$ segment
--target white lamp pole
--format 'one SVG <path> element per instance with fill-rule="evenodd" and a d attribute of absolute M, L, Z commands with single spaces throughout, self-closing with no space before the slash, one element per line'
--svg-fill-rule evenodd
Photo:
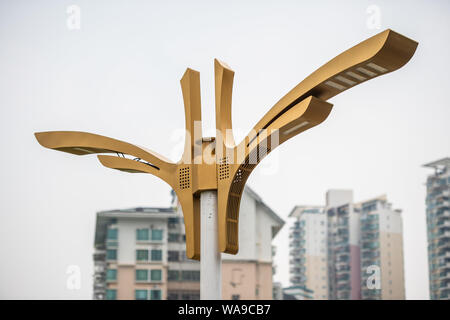
<path fill-rule="evenodd" d="M 201 234 L 200 277 L 200 300 L 222 300 L 222 281 L 221 254 L 219 249 L 218 234 L 217 200 L 217 190 L 212 191 L 203 191 L 200 195 Z"/>

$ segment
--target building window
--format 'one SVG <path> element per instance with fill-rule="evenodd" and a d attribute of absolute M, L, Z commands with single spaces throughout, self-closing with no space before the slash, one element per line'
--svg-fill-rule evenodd
<path fill-rule="evenodd" d="M 136 239 L 139 241 L 148 241 L 149 239 L 149 229 L 137 229 L 136 232 Z"/>
<path fill-rule="evenodd" d="M 200 281 L 200 271 L 192 270 L 183 270 L 181 273 L 181 277 L 183 281 Z"/>
<path fill-rule="evenodd" d="M 115 249 L 110 249 L 106 250 L 106 256 L 107 260 L 113 261 L 117 260 L 117 250 Z"/>
<path fill-rule="evenodd" d="M 117 279 L 117 270 L 115 269 L 108 269 L 106 275 L 107 282 L 108 281 L 116 281 Z"/>
<path fill-rule="evenodd" d="M 167 300 L 178 300 L 178 293 L 176 292 L 168 292 L 167 296 Z"/>
<path fill-rule="evenodd" d="M 151 270 L 151 281 L 161 281 L 162 279 L 162 270 L 154 269 L 156 270 Z"/>
<path fill-rule="evenodd" d="M 181 292 L 181 300 L 198 300 L 200 299 L 200 295 L 196 292 L 191 291 Z"/>
<path fill-rule="evenodd" d="M 161 300 L 161 290 L 151 290 L 150 293 L 151 300 Z"/>
<path fill-rule="evenodd" d="M 110 240 L 117 240 L 118 238 L 118 229 L 116 228 L 112 229 L 108 229 L 107 232 L 107 239 Z"/>
<path fill-rule="evenodd" d="M 115 289 L 107 289 L 106 292 L 106 300 L 116 300 L 117 298 L 117 290 Z"/>
<path fill-rule="evenodd" d="M 148 291 L 146 290 L 135 290 L 135 299 L 138 300 L 147 300 L 148 298 Z"/>
<path fill-rule="evenodd" d="M 154 261 L 162 261 L 162 250 L 158 250 L 154 249 L 156 250 L 151 250 L 151 260 Z"/>
<path fill-rule="evenodd" d="M 171 281 L 178 281 L 179 279 L 179 271 L 177 270 L 169 270 L 168 273 L 168 280 Z"/>
<path fill-rule="evenodd" d="M 163 230 L 159 229 L 153 229 L 152 232 L 152 240 L 156 240 L 159 241 L 163 239 Z"/>
<path fill-rule="evenodd" d="M 118 246 L 118 242 L 116 241 L 107 241 L 106 243 L 106 247 L 108 248 L 112 247 L 116 247 Z"/>
<path fill-rule="evenodd" d="M 240 295 L 239 294 L 235 294 L 231 296 L 231 300 L 240 300 Z"/>
<path fill-rule="evenodd" d="M 141 270 L 137 269 L 136 272 L 136 281 L 148 281 L 148 270 Z"/>
<path fill-rule="evenodd" d="M 179 242 L 180 236 L 179 234 L 175 233 L 169 233 L 168 238 L 168 242 Z"/>
<path fill-rule="evenodd" d="M 168 251 L 168 261 L 179 261 L 180 259 L 179 255 L 179 251 Z"/>
<path fill-rule="evenodd" d="M 148 261 L 148 250 L 136 250 L 136 260 L 139 261 Z"/>
<path fill-rule="evenodd" d="M 171 230 L 172 229 L 176 228 L 179 219 L 177 217 L 173 217 L 168 219 L 168 226 Z"/>

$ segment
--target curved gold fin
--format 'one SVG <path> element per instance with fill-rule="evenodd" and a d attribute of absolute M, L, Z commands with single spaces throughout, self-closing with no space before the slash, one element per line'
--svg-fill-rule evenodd
<path fill-rule="evenodd" d="M 224 63 L 216 59 L 214 60 L 215 80 L 215 90 L 216 130 L 221 132 L 221 137 L 216 137 L 217 143 L 221 142 L 228 147 L 234 147 L 234 140 L 232 132 L 232 118 L 231 113 L 233 84 L 234 76 L 234 71 L 229 68 L 229 66 Z"/>
<path fill-rule="evenodd" d="M 176 193 L 182 208 L 185 223 L 186 245 L 186 254 L 189 259 L 200 260 L 200 222 L 199 201 L 194 194 L 194 190 L 199 172 L 198 168 L 202 164 L 195 164 L 202 156 L 202 138 L 201 109 L 200 72 L 188 68 L 180 81 L 183 97 L 185 112 L 185 120 L 186 134 L 184 151 L 181 159 L 178 163 L 176 178 L 178 183 L 174 189 Z"/>
<path fill-rule="evenodd" d="M 197 154 L 201 154 L 202 135 L 201 114 L 200 73 L 199 72 L 188 68 L 180 81 L 183 97 L 185 112 L 185 125 L 186 133 L 184 151 L 180 162 L 187 164 L 191 164 L 194 158 Z M 197 137 L 198 141 L 194 141 Z"/>
<path fill-rule="evenodd" d="M 35 133 L 35 137 L 41 145 L 47 148 L 79 155 L 102 153 L 119 153 L 131 155 L 144 160 L 160 168 L 167 168 L 175 164 L 153 152 L 129 143 L 96 134 L 74 131 L 52 131 L 50 132 L 41 132 Z"/>
<path fill-rule="evenodd" d="M 348 89 L 366 81 L 396 70 L 401 67 L 409 61 L 413 55 L 417 47 L 417 42 L 388 29 L 360 43 L 337 56 L 325 64 L 303 80 L 276 103 L 255 126 L 250 134 L 252 139 L 256 132 L 267 127 L 287 110 L 295 105 L 300 101 L 311 95 L 321 99 L 326 100 Z"/>
<path fill-rule="evenodd" d="M 186 243 L 186 256 L 190 259 L 196 260 L 200 260 L 200 198 L 194 195 L 188 190 L 178 190 L 176 193 L 182 209 L 183 213 L 185 227 Z"/>

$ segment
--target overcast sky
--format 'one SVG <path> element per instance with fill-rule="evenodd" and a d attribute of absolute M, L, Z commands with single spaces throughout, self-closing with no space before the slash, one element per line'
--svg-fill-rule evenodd
<path fill-rule="evenodd" d="M 239 141 L 275 102 L 314 70 L 344 50 L 385 29 L 390 28 L 420 42 L 416 54 L 404 68 L 351 89 L 330 100 L 335 106 L 326 122 L 291 140 L 272 153 L 250 177 L 248 183 L 285 221 L 293 206 L 301 204 L 323 204 L 326 190 L 332 188 L 353 188 L 356 202 L 386 193 L 395 208 L 403 209 L 406 288 L 407 299 L 429 298 L 426 248 L 425 179 L 430 170 L 420 167 L 425 163 L 450 155 L 450 111 L 446 96 L 450 81 L 449 65 L 450 1 L 315 1 L 240 1 L 130 1 L 71 0 L 37 1 L 1 0 L 0 7 L 0 145 L 2 152 L 0 160 L 0 298 L 79 299 L 92 297 L 93 243 L 96 211 L 139 206 L 167 206 L 170 200 L 169 185 L 149 175 L 133 175 L 103 168 L 93 156 L 79 157 L 42 148 L 33 137 L 34 131 L 77 130 L 97 133 L 148 147 L 176 161 L 181 155 L 179 132 L 184 129 L 184 114 L 179 80 L 187 67 L 200 71 L 201 77 L 204 130 L 214 132 L 213 58 L 224 60 L 236 72 L 233 96 L 233 124 Z M 288 230 L 286 226 L 274 241 L 278 248 L 276 280 L 288 286 Z M 72 265 L 80 266 L 82 281 L 80 290 L 67 289 L 67 268 Z M 81 11 L 80 30 L 74 29 L 67 12 L 69 5 L 77 5 Z M 373 19 L 374 11 L 366 12 L 371 5 L 380 10 L 379 30 Z"/>

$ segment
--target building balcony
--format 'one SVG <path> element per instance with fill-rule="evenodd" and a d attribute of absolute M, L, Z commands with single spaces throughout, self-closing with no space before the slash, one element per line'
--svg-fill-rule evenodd
<path fill-rule="evenodd" d="M 349 260 L 337 260 L 339 261 L 335 261 L 334 264 L 336 268 L 337 269 L 343 266 L 348 266 L 349 264 Z"/>
<path fill-rule="evenodd" d="M 438 191 L 431 195 L 430 194 L 430 198 L 435 199 L 439 199 L 443 198 L 444 200 L 444 201 L 450 197 L 450 191 L 445 185 L 443 186 L 439 186 L 437 189 Z"/>
<path fill-rule="evenodd" d="M 293 230 L 299 230 L 303 228 L 303 226 L 301 222 L 296 222 L 288 229 Z"/>
<path fill-rule="evenodd" d="M 347 275 L 350 275 L 350 269 L 348 270 L 335 270 L 334 274 L 335 274 L 336 277 Z"/>
<path fill-rule="evenodd" d="M 336 276 L 336 281 L 338 285 L 338 287 L 341 283 L 345 283 L 349 281 L 350 279 L 350 275 L 348 273 L 344 273 L 346 274 L 341 275 L 337 277 Z"/>
<path fill-rule="evenodd" d="M 347 241 L 343 241 L 343 242 L 338 243 L 340 244 L 335 244 L 333 248 L 333 252 L 343 251 L 341 250 L 349 251 L 349 245 Z"/>
<path fill-rule="evenodd" d="M 303 247 L 305 243 L 304 242 L 300 243 L 302 242 L 293 241 L 295 242 L 291 242 L 289 245 L 290 248 L 301 248 Z"/>
<path fill-rule="evenodd" d="M 336 248 L 344 246 L 348 246 L 349 242 L 348 244 L 348 239 L 344 239 L 344 240 L 336 242 L 335 244 L 334 242 L 334 248 Z"/>
<path fill-rule="evenodd" d="M 449 210 L 445 208 L 447 210 L 437 210 L 436 214 L 435 214 L 438 219 L 447 218 L 449 218 L 450 216 L 450 210 Z"/>
<path fill-rule="evenodd" d="M 349 260 L 350 252 L 344 251 L 340 252 L 339 252 L 335 254 L 336 260 L 339 261 L 343 261 L 348 262 Z"/>
<path fill-rule="evenodd" d="M 295 285 L 303 285 L 305 283 L 306 279 L 307 278 L 297 277 L 291 277 L 290 280 L 291 283 Z"/>
<path fill-rule="evenodd" d="M 437 228 L 439 228 L 450 227 L 450 219 L 442 219 L 436 224 Z"/>
<path fill-rule="evenodd" d="M 374 224 L 371 224 L 365 225 L 361 227 L 361 231 L 363 234 L 366 233 L 370 233 L 379 232 L 379 227 L 378 223 Z"/>
<path fill-rule="evenodd" d="M 351 290 L 351 288 L 349 284 L 345 284 L 341 285 L 337 285 L 336 290 L 342 292 L 346 292 Z"/>
<path fill-rule="evenodd" d="M 93 289 L 95 290 L 93 291 L 102 291 L 106 290 L 106 284 L 104 283 L 94 283 Z"/>
<path fill-rule="evenodd" d="M 362 253 L 369 252 L 374 252 L 379 250 L 379 245 L 372 245 L 374 246 L 369 246 L 361 247 L 361 251 Z"/>
<path fill-rule="evenodd" d="M 306 259 L 304 258 L 299 258 L 295 259 L 292 259 L 289 261 L 291 265 L 303 265 L 306 261 Z"/>
<path fill-rule="evenodd" d="M 306 268 L 304 267 L 294 267 L 296 268 L 291 268 L 290 271 L 291 274 L 297 276 L 303 276 L 306 270 Z"/>
<path fill-rule="evenodd" d="M 372 265 L 378 265 L 379 267 L 380 263 L 380 260 L 378 259 L 367 259 L 361 262 L 361 266 L 365 268 Z"/>
<path fill-rule="evenodd" d="M 446 289 L 448 290 L 444 290 L 440 293 L 439 294 L 439 299 L 446 300 L 450 299 L 450 290 Z"/>
<path fill-rule="evenodd" d="M 348 290 L 346 291 L 342 291 L 337 293 L 336 299 L 339 300 L 349 300 L 350 298 L 350 291 Z"/>
<path fill-rule="evenodd" d="M 302 273 L 296 273 L 290 272 L 291 278 L 290 276 L 291 280 L 294 279 L 297 281 L 306 281 L 306 276 Z"/>
<path fill-rule="evenodd" d="M 381 290 L 374 289 L 370 289 L 366 288 L 361 293 L 362 299 L 369 300 L 377 300 L 381 299 Z"/>
<path fill-rule="evenodd" d="M 96 251 L 93 255 L 93 257 L 94 261 L 102 261 L 106 260 L 106 251 Z"/>
<path fill-rule="evenodd" d="M 437 238 L 440 239 L 446 238 L 450 238 L 450 231 L 443 231 L 445 232 L 441 232 L 437 234 Z"/>
<path fill-rule="evenodd" d="M 450 250 L 444 250 L 442 251 L 441 251 L 436 255 L 440 258 L 450 258 Z"/>
<path fill-rule="evenodd" d="M 380 253 L 376 251 L 374 252 L 370 252 L 370 251 L 366 253 L 364 253 L 362 254 L 361 259 L 362 261 L 366 260 L 370 260 L 375 259 L 380 257 Z"/>
<path fill-rule="evenodd" d="M 289 251 L 290 256 L 296 257 L 304 255 L 306 251 L 304 248 L 294 248 Z"/>
<path fill-rule="evenodd" d="M 335 268 L 336 273 L 346 273 L 350 272 L 351 269 L 349 265 L 347 264 L 345 265 L 340 265 L 340 266 Z"/>
<path fill-rule="evenodd" d="M 438 200 L 436 204 L 435 203 L 437 209 L 438 208 L 446 208 L 450 207 L 450 201 L 448 200 Z"/>
<path fill-rule="evenodd" d="M 445 280 L 443 282 L 442 280 L 439 286 L 439 290 L 449 290 L 450 288 L 450 282 Z"/>
<path fill-rule="evenodd" d="M 439 280 L 450 280 L 450 271 L 442 271 L 444 272 L 440 272 L 439 276 Z"/>
<path fill-rule="evenodd" d="M 444 237 L 445 238 L 440 239 L 437 244 L 437 248 L 442 249 L 446 248 L 450 248 L 450 241 L 449 239 Z"/>
<path fill-rule="evenodd" d="M 300 240 L 304 238 L 304 234 L 297 233 L 293 234 L 295 233 L 291 233 L 289 236 L 289 239 L 294 240 Z"/>
<path fill-rule="evenodd" d="M 435 215 L 438 222 L 438 224 L 443 220 L 448 220 L 450 217 L 450 210 L 441 210 L 437 212 L 436 213 Z"/>
<path fill-rule="evenodd" d="M 449 270 L 450 272 L 450 261 L 445 261 L 440 264 L 439 265 L 439 269 Z"/>
<path fill-rule="evenodd" d="M 379 232 L 371 232 L 369 233 L 363 233 L 361 236 L 361 243 L 365 243 L 369 242 L 378 241 L 379 237 Z"/>

